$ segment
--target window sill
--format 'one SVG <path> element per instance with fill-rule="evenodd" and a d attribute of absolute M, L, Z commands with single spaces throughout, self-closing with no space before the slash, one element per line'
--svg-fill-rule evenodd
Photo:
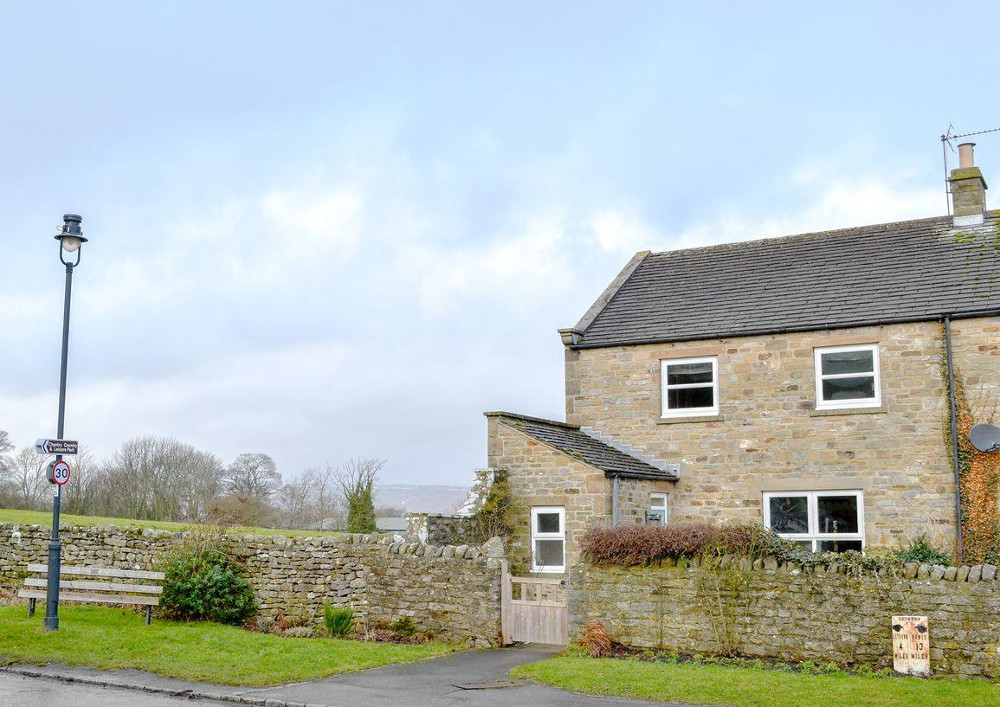
<path fill-rule="evenodd" d="M 723 421 L 724 417 L 719 413 L 714 415 L 696 415 L 688 416 L 664 417 L 657 420 L 655 424 L 673 424 L 695 422 L 706 422 Z"/>
<path fill-rule="evenodd" d="M 809 415 L 813 417 L 830 416 L 865 414 L 884 414 L 888 412 L 887 408 L 884 406 L 872 407 L 838 408 L 834 409 L 816 409 L 810 410 Z"/>

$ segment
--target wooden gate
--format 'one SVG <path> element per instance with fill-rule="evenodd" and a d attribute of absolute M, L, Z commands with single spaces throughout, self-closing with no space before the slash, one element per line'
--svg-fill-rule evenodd
<path fill-rule="evenodd" d="M 503 566 L 501 591 L 503 644 L 507 645 L 516 642 L 568 645 L 568 596 L 566 580 L 510 576 L 505 562 Z"/>

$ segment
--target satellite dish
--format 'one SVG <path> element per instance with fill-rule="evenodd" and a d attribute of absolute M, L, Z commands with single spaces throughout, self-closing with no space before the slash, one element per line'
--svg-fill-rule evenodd
<path fill-rule="evenodd" d="M 1000 450 L 1000 429 L 996 426 L 988 424 L 979 424 L 972 427 L 969 434 L 970 441 L 975 448 L 982 452 L 991 452 Z"/>

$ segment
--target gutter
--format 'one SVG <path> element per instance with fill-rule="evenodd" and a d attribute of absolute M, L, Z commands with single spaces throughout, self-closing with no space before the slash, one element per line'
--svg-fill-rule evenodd
<path fill-rule="evenodd" d="M 961 503 L 960 464 L 957 419 L 957 405 L 953 359 L 951 329 L 951 318 L 948 314 L 943 317 L 945 332 L 946 356 L 950 412 L 950 431 L 955 489 L 958 550 L 959 563 L 963 563 L 963 521 Z"/>
<path fill-rule="evenodd" d="M 616 527 L 618 524 L 619 515 L 618 511 L 619 483 L 619 475 L 616 474 L 613 478 L 612 507 L 612 527 Z"/>
<path fill-rule="evenodd" d="M 1000 316 L 1000 309 L 987 309 L 942 315 L 918 315 L 907 317 L 833 324 L 829 323 L 805 326 L 768 328 L 737 331 L 724 331 L 680 336 L 669 338 L 627 339 L 587 344 L 584 336 L 580 342 L 569 346 L 572 350 L 607 348 L 622 346 L 630 346 L 732 338 L 844 329 L 861 327 L 932 321 L 940 321 L 943 316 L 952 319 L 963 319 L 994 316 Z"/>

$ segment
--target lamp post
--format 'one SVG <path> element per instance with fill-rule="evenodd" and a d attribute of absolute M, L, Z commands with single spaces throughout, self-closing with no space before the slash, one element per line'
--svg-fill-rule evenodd
<path fill-rule="evenodd" d="M 59 241 L 60 246 L 59 257 L 65 268 L 65 287 L 63 321 L 57 435 L 57 439 L 62 440 L 64 436 L 65 401 L 67 374 L 70 307 L 73 270 L 80 262 L 82 244 L 87 241 L 82 232 L 80 225 L 82 221 L 81 216 L 74 214 L 65 214 L 60 232 L 54 238 Z M 59 539 L 59 525 L 61 494 L 62 485 L 58 484 L 54 498 L 52 532 L 49 546 L 46 607 L 44 626 L 46 631 L 58 631 L 58 611 L 61 552 L 61 543 Z M 62 455 L 57 455 L 56 462 L 62 461 Z M 67 254 L 74 260 L 66 260 Z M 54 482 L 50 474 L 50 482 Z"/>

